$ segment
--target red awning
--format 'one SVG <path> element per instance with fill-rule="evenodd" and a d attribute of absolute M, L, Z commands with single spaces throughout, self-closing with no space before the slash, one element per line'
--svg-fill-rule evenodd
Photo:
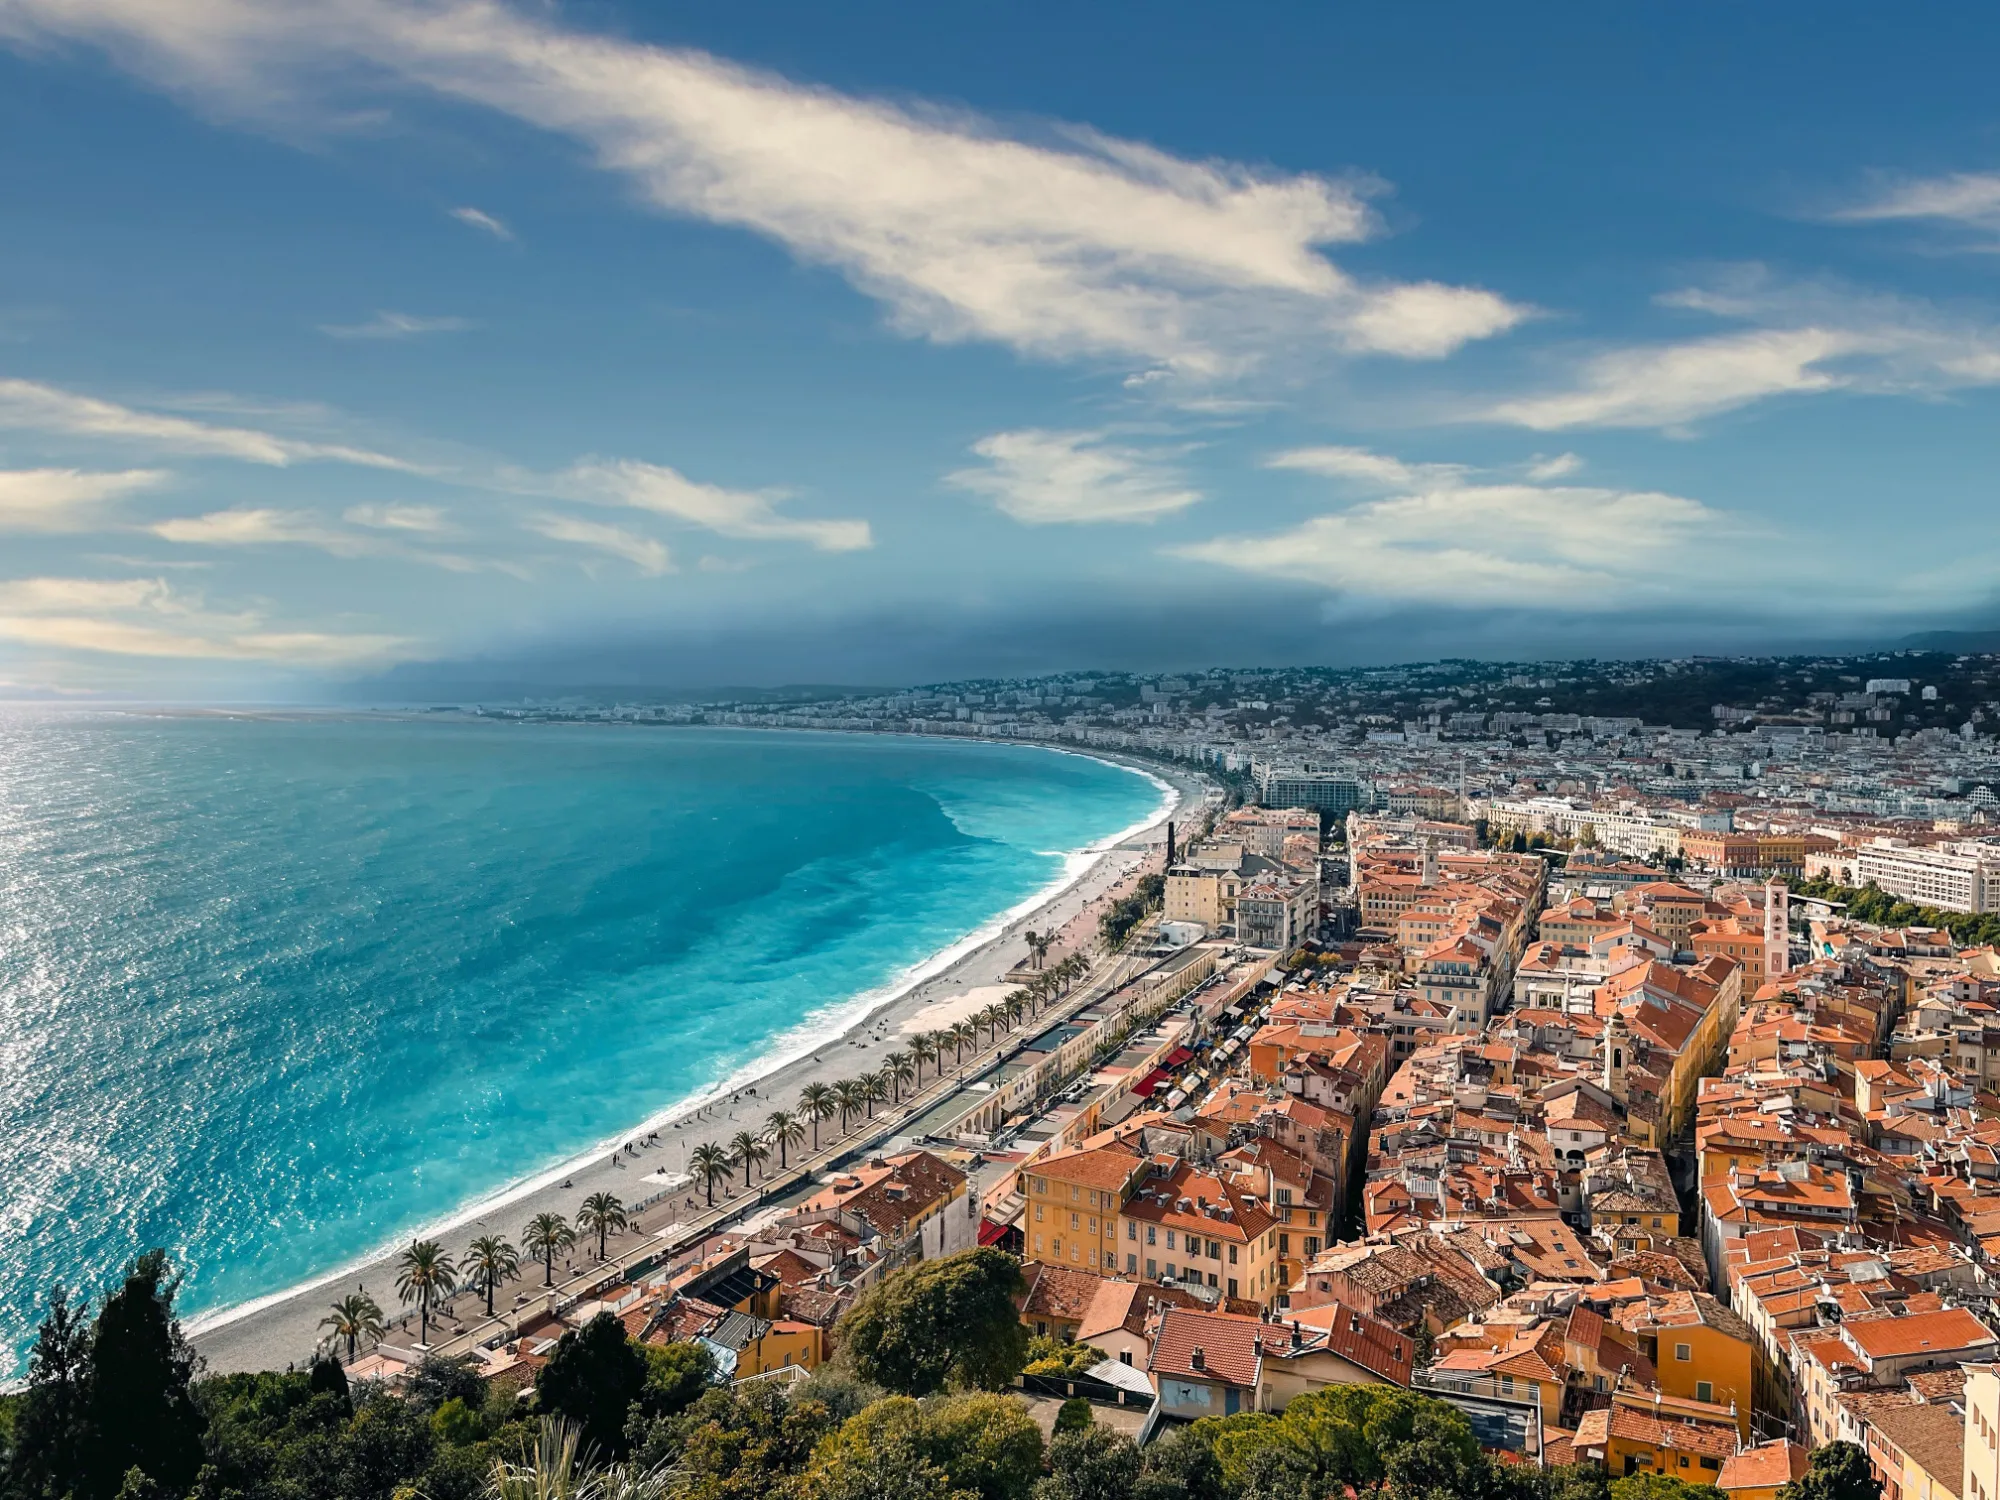
<path fill-rule="evenodd" d="M 982 1220 L 978 1233 L 978 1243 L 982 1246 L 992 1245 L 1003 1239 L 1008 1235 L 1011 1226 L 997 1224 L 989 1220 Z"/>
<path fill-rule="evenodd" d="M 1133 1087 L 1133 1092 L 1142 1097 L 1150 1096 L 1170 1076 L 1166 1070 L 1156 1068 L 1141 1078 Z"/>
<path fill-rule="evenodd" d="M 1170 1068 L 1177 1068 L 1192 1059 L 1194 1053 L 1189 1049 L 1182 1047 L 1177 1047 L 1164 1058 L 1165 1067 Z"/>

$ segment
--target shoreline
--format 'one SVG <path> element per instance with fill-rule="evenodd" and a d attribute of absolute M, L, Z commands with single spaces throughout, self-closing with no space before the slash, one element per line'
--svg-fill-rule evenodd
<path fill-rule="evenodd" d="M 1166 823 L 1201 795 L 1204 782 L 1197 772 L 1172 779 L 1145 763 L 1067 747 L 1025 745 L 1101 761 L 1149 780 L 1161 797 L 1146 818 L 1080 849 L 1063 853 L 1064 869 L 1039 890 L 877 986 L 829 1004 L 774 1037 L 768 1049 L 711 1085 L 670 1103 L 642 1120 L 554 1164 L 528 1173 L 411 1231 L 411 1238 L 465 1239 L 471 1231 L 508 1232 L 487 1219 L 522 1216 L 631 1181 L 623 1160 L 630 1147 L 668 1149 L 666 1135 L 679 1131 L 682 1162 L 695 1139 L 725 1140 L 739 1128 L 757 1129 L 763 1110 L 789 1098 L 808 1081 L 830 1082 L 843 1073 L 846 1049 L 859 1049 L 853 1065 L 875 1062 L 874 1054 L 895 1048 L 927 1006 L 1002 979 L 1015 962 L 995 963 L 1025 928 L 1050 920 L 1064 924 L 1123 883 L 1148 855 L 1120 860 L 1118 855 L 1139 840 L 1155 846 Z M 188 1337 L 215 1371 L 274 1368 L 308 1358 L 319 1338 L 316 1316 L 344 1285 L 363 1287 L 372 1274 L 385 1289 L 393 1284 L 393 1257 L 407 1241 L 400 1235 L 331 1269 L 264 1296 L 198 1314 L 186 1321 Z M 644 1175 L 676 1171 L 672 1160 L 650 1162 L 640 1155 L 630 1165 Z M 391 1294 L 375 1297 L 392 1328 L 399 1305 Z M 524 1262 L 521 1285 L 533 1285 L 534 1262 Z"/>

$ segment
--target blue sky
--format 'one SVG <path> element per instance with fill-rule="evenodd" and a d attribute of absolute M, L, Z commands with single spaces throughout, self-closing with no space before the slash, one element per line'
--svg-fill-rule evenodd
<path fill-rule="evenodd" d="M 612 681 L 899 680 L 954 670 L 1778 646 L 1991 622 L 2000 357 L 2000 122 L 1988 76 L 2000 22 L 1974 11 L 1699 6 L 1154 7 L 423 4 L 371 0 L 0 0 L 0 694 L 309 695 L 346 681 L 424 683 L 429 663 L 481 664 L 473 675 Z"/>

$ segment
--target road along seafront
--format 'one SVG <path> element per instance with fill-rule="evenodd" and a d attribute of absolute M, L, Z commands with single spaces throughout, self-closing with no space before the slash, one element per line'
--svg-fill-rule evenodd
<path fill-rule="evenodd" d="M 681 1183 L 688 1155 L 703 1142 L 724 1147 L 739 1131 L 760 1135 L 772 1110 L 794 1109 L 800 1091 L 811 1083 L 830 1085 L 876 1070 L 916 1032 L 941 1028 L 962 1017 L 968 992 L 999 986 L 1026 961 L 1025 931 L 1062 931 L 1053 959 L 1078 948 L 1093 949 L 1098 914 L 1130 891 L 1140 874 L 1160 867 L 1168 822 L 1200 806 L 1213 787 L 1198 775 L 1121 761 L 1160 780 L 1171 791 L 1152 820 L 1081 862 L 1064 885 L 1030 910 L 1016 911 L 989 937 L 926 976 L 925 967 L 848 1028 L 766 1071 L 749 1058 L 742 1072 L 670 1114 L 648 1120 L 591 1154 L 556 1167 L 412 1236 L 439 1239 L 458 1261 L 468 1240 L 488 1233 L 519 1243 L 523 1224 L 547 1211 L 573 1223 L 585 1197 L 609 1191 L 638 1212 L 603 1264 L 583 1242 L 556 1264 L 554 1286 L 542 1286 L 544 1270 L 523 1252 L 522 1277 L 497 1295 L 495 1321 L 484 1318 L 484 1300 L 463 1289 L 431 1318 L 431 1347 L 445 1353 L 466 1353 L 523 1320 L 571 1302 L 630 1264 L 657 1259 L 900 1131 L 1062 1015 L 1081 1009 L 1130 978 L 1134 961 L 1099 961 L 1089 977 L 1032 1021 L 948 1062 L 941 1078 L 927 1071 L 921 1090 L 834 1140 L 836 1121 L 822 1122 L 819 1143 L 746 1191 L 740 1178 L 718 1194 L 712 1211 L 700 1186 Z M 391 1321 L 386 1343 L 408 1349 L 418 1340 L 417 1319 L 397 1300 L 395 1263 L 404 1241 L 338 1271 L 272 1297 L 195 1320 L 189 1332 L 210 1368 L 221 1372 L 275 1368 L 304 1361 L 326 1338 L 321 1323 L 332 1303 L 357 1290 L 368 1295 Z"/>

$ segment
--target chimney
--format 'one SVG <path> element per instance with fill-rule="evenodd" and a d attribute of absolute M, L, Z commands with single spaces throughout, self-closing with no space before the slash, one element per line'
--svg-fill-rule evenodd
<path fill-rule="evenodd" d="M 1205 1371 L 1205 1349 L 1201 1346 L 1194 1346 L 1190 1353 L 1190 1366 L 1197 1371 Z"/>

